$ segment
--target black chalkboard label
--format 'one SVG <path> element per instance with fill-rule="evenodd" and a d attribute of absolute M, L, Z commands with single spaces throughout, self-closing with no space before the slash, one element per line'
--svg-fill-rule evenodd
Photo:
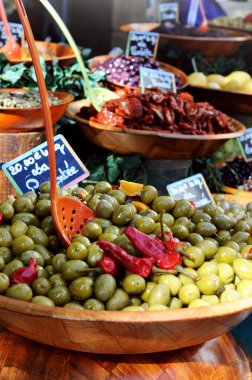
<path fill-rule="evenodd" d="M 138 56 L 155 59 L 157 52 L 158 46 L 159 34 L 158 33 L 148 32 L 144 32 L 130 31 L 128 35 L 128 38 L 126 52 L 126 56 Z"/>
<path fill-rule="evenodd" d="M 252 159 L 252 128 L 248 128 L 246 131 L 246 133 L 238 138 L 237 140 L 243 155 L 245 161 L 251 161 Z"/>
<path fill-rule="evenodd" d="M 165 3 L 159 4 L 158 11 L 158 22 L 161 23 L 167 21 L 174 22 L 178 22 L 179 20 L 179 7 L 178 3 L 174 2 L 169 2 L 171 3 Z"/>
<path fill-rule="evenodd" d="M 167 190 L 170 196 L 176 200 L 183 199 L 194 202 L 196 207 L 202 207 L 210 203 L 214 203 L 212 196 L 203 176 L 199 172 L 199 174 L 194 175 L 182 180 L 176 182 L 167 186 Z"/>
<path fill-rule="evenodd" d="M 16 23 L 12 23 L 10 22 L 8 23 L 12 34 L 16 42 L 17 41 L 20 45 L 22 44 L 23 30 L 22 24 Z M 5 28 L 2 21 L 0 21 L 0 47 L 1 47 L 6 44 L 6 43 L 8 39 L 5 29 Z"/>
<path fill-rule="evenodd" d="M 140 82 L 142 93 L 146 92 L 145 91 L 145 88 L 150 88 L 157 87 L 165 91 L 170 90 L 174 92 L 176 92 L 176 88 L 175 77 L 174 73 L 168 72 L 161 70 L 150 69 L 145 67 L 140 67 Z"/>
<path fill-rule="evenodd" d="M 9 179 L 19 194 L 21 195 L 28 191 L 37 191 L 40 184 L 49 180 L 49 172 L 50 170 L 48 156 L 47 141 L 30 150 L 18 157 L 6 163 L 2 167 L 3 171 Z M 56 157 L 57 173 L 57 183 L 61 188 L 66 189 L 71 187 L 85 178 L 89 176 L 89 172 L 68 143 L 62 135 L 57 135 L 54 139 Z"/>

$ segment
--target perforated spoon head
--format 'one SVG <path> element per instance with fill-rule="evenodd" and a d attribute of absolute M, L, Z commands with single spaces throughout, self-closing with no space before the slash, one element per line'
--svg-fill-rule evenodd
<path fill-rule="evenodd" d="M 57 191 L 56 174 L 56 161 L 51 114 L 45 81 L 43 75 L 35 42 L 28 18 L 27 17 L 22 0 L 15 0 L 17 8 L 24 30 L 28 45 L 31 55 L 36 75 L 41 99 L 45 126 L 50 170 L 50 188 L 51 208 L 54 225 L 57 232 L 62 241 L 66 246 L 70 245 L 72 236 L 81 231 L 83 227 L 88 220 L 95 217 L 95 213 L 80 201 L 70 197 L 58 195 Z"/>
<path fill-rule="evenodd" d="M 21 47 L 12 34 L 8 22 L 3 1 L 4 0 L 0 0 L 0 15 L 4 25 L 8 39 L 6 43 L 0 50 L 0 52 L 3 52 L 6 56 L 8 60 L 9 57 L 9 59 L 13 58 L 14 59 L 21 58 Z"/>

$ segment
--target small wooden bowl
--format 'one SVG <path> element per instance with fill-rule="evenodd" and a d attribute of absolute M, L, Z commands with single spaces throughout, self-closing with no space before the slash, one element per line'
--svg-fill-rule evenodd
<path fill-rule="evenodd" d="M 202 52 L 206 56 L 213 57 L 228 56 L 233 54 L 244 42 L 252 40 L 251 34 L 241 31 L 225 28 L 225 36 L 216 38 L 217 37 L 205 37 L 183 36 L 159 33 L 159 51 L 167 50 L 168 46 L 175 46 L 179 48 L 184 51 L 189 51 L 198 50 Z M 124 32 L 135 31 L 144 31 L 149 32 L 155 29 L 160 26 L 160 24 L 154 23 L 133 23 L 120 26 L 120 30 Z M 212 29 L 223 31 L 222 28 L 213 27 Z"/>
<path fill-rule="evenodd" d="M 194 86 L 189 86 L 188 90 L 193 96 L 196 101 L 204 101 L 208 102 L 216 108 L 224 112 L 233 114 L 237 113 L 238 114 L 243 114 L 252 115 L 252 94 L 235 91 L 220 89 L 213 89 L 204 87 Z"/>
<path fill-rule="evenodd" d="M 181 82 L 181 85 L 176 88 L 179 89 L 179 90 L 186 87 L 188 84 L 188 80 L 187 76 L 184 72 L 173 66 L 163 62 L 157 61 L 159 64 L 161 69 L 165 71 L 173 73 L 178 76 Z M 89 62 L 89 66 L 91 71 L 95 71 L 96 66 L 103 64 L 116 56 L 110 55 L 100 55 L 102 56 L 97 56 L 92 58 Z M 110 81 L 109 82 L 117 88 L 133 88 L 135 87 L 125 85 L 121 85 L 116 82 Z"/>
<path fill-rule="evenodd" d="M 184 309 L 161 311 L 136 311 L 132 312 L 79 310 L 42 306 L 1 296 L 0 297 L 0 325 L 17 334 L 37 342 L 61 348 L 79 351 L 103 354 L 129 354 L 148 353 L 174 350 L 200 344 L 227 332 L 243 321 L 251 313 L 252 305 L 252 298 L 245 299 L 230 303 L 194 309 Z"/>
<path fill-rule="evenodd" d="M 67 116 L 77 121 L 88 139 L 95 144 L 103 148 L 122 154 L 139 154 L 146 158 L 173 159 L 190 159 L 198 157 L 203 157 L 212 155 L 218 149 L 229 139 L 238 137 L 244 134 L 246 129 L 242 124 L 235 120 L 234 121 L 237 130 L 233 133 L 210 135 L 195 135 L 173 134 L 162 132 L 125 129 L 121 129 L 116 127 L 107 127 L 103 125 L 85 120 L 78 116 L 81 107 L 88 104 L 85 99 L 69 104 L 67 111 Z"/>
<path fill-rule="evenodd" d="M 70 65 L 75 57 L 75 55 L 71 47 L 67 45 L 63 45 L 58 43 L 41 41 L 35 41 L 39 54 L 44 58 L 46 62 L 50 62 L 56 60 L 61 64 L 59 65 L 65 66 Z M 21 58 L 12 58 L 9 60 L 11 64 L 16 64 L 21 62 L 32 63 L 32 59 L 30 55 L 27 43 L 25 42 L 24 46 L 22 46 L 21 54 Z"/>
<path fill-rule="evenodd" d="M 44 128 L 44 119 L 42 109 L 42 107 L 20 108 L 0 108 L 0 133 L 3 132 L 13 133 L 20 132 L 38 131 Z M 48 91 L 48 93 L 55 96 L 59 99 L 60 103 L 50 107 L 52 119 L 53 125 L 62 117 L 66 110 L 68 105 L 75 98 L 72 94 L 61 92 L 57 92 Z M 0 89 L 0 92 L 5 92 L 26 93 L 32 90 L 26 89 L 9 88 L 7 89 Z"/>

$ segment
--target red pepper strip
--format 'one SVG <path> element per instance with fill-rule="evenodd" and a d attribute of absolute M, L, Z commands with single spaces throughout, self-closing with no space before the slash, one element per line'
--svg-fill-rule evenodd
<path fill-rule="evenodd" d="M 182 264 L 182 259 L 179 253 L 175 252 L 168 252 L 170 253 L 166 255 L 162 258 L 161 258 L 157 264 L 158 268 L 167 270 L 176 269 L 176 267 L 178 264 Z"/>
<path fill-rule="evenodd" d="M 96 266 L 102 269 L 102 272 L 105 274 L 110 274 L 114 276 L 117 275 L 120 269 L 120 267 L 116 261 L 112 258 L 104 253 L 102 259 L 96 262 Z"/>
<path fill-rule="evenodd" d="M 4 217 L 2 213 L 0 211 L 0 225 L 3 223 Z"/>
<path fill-rule="evenodd" d="M 140 258 L 133 256 L 129 254 L 120 247 L 108 241 L 101 240 L 96 243 L 100 248 L 104 250 L 104 252 L 118 262 L 125 268 L 136 274 L 138 274 L 145 278 L 149 276 L 152 273 L 153 261 L 151 258 Z"/>
<path fill-rule="evenodd" d="M 38 275 L 37 264 L 36 260 L 34 258 L 30 258 L 29 261 L 29 266 L 25 267 L 19 268 L 13 272 L 10 276 L 10 281 L 11 285 L 13 285 L 23 283 L 29 285 L 36 279 Z"/>

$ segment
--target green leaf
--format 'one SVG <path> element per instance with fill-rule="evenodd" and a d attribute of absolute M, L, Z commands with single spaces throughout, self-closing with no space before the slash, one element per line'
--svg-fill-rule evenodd
<path fill-rule="evenodd" d="M 22 63 L 18 64 L 13 66 L 15 67 L 13 67 L 9 64 L 8 64 L 5 66 L 3 71 L 0 75 L 0 79 L 1 79 L 4 81 L 11 83 L 12 85 L 16 83 L 22 76 L 26 69 L 25 65 Z"/>

